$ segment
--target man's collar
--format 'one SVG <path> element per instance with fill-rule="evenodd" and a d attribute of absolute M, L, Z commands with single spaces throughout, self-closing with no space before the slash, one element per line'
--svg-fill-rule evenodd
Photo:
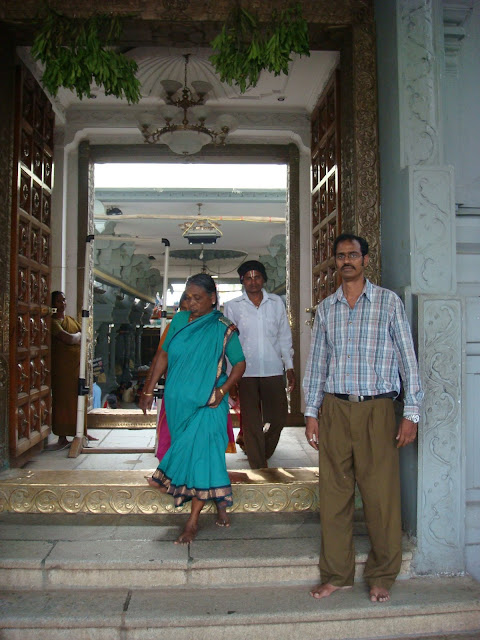
<path fill-rule="evenodd" d="M 269 295 L 265 289 L 263 287 L 262 289 L 262 293 L 263 295 L 261 303 L 262 304 L 264 300 L 268 300 L 269 299 Z M 244 299 L 250 302 L 251 302 L 250 298 L 249 298 L 247 293 L 244 289 L 242 295 Z"/>
<path fill-rule="evenodd" d="M 363 295 L 371 302 L 373 297 L 374 291 L 373 284 L 366 278 L 362 292 L 359 297 Z M 341 285 L 332 296 L 331 303 L 332 305 L 343 300 L 346 300 L 343 290 L 343 285 Z"/>

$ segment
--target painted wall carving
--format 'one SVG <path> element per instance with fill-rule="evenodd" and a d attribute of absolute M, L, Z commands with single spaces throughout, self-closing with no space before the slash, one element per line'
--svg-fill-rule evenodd
<path fill-rule="evenodd" d="M 456 292 L 455 232 L 454 187 L 453 169 L 449 167 L 433 167 L 431 168 L 410 168 L 410 209 L 414 214 L 411 219 L 412 281 L 413 292 L 426 293 L 437 293 Z"/>
<path fill-rule="evenodd" d="M 400 80 L 400 114 L 403 125 L 401 141 L 401 166 L 409 165 L 440 164 L 441 160 L 438 106 L 439 102 L 438 71 L 438 53 L 436 43 L 435 24 L 432 0 L 406 0 L 398 3 L 400 14 L 398 25 L 399 34 L 398 43 L 398 52 Z"/>
<path fill-rule="evenodd" d="M 445 573 L 462 571 L 464 563 L 464 522 L 465 502 L 462 460 L 464 453 L 462 449 L 462 366 L 458 355 L 462 349 L 462 305 L 459 299 L 440 299 L 422 296 L 419 300 L 421 324 L 419 334 L 419 352 L 425 395 L 422 424 L 419 442 L 419 481 L 418 524 L 423 533 L 418 540 L 418 551 L 416 559 L 416 568 L 419 573 Z"/>
<path fill-rule="evenodd" d="M 13 163 L 13 115 L 14 93 L 14 46 L 11 37 L 0 27 L 0 53 L 3 62 L 0 71 L 0 89 L 2 97 L 0 101 L 0 147 L 3 151 L 0 155 L 0 224 L 4 238 L 10 238 L 11 231 L 10 227 L 12 198 L 11 190 Z M 0 244 L 0 271 L 2 275 L 0 282 L 0 364 L 2 372 L 2 380 L 0 390 L 0 470 L 8 464 L 9 434 L 8 385 L 9 330 L 10 298 L 10 243 L 3 240 Z"/>
<path fill-rule="evenodd" d="M 368 238 L 370 259 L 367 276 L 375 283 L 379 283 L 381 271 L 380 256 L 380 226 L 378 148 L 377 122 L 376 59 L 375 29 L 373 19 L 373 11 L 366 1 L 363 6 L 358 6 L 356 15 L 358 22 L 353 29 L 353 47 L 354 65 L 353 88 L 354 120 L 354 139 L 356 159 L 355 194 L 355 227 L 358 235 Z"/>

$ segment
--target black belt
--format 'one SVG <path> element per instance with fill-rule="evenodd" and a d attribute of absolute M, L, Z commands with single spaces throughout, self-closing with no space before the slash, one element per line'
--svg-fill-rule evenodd
<path fill-rule="evenodd" d="M 334 393 L 333 395 L 338 398 L 343 400 L 347 400 L 351 402 L 361 402 L 371 400 L 390 398 L 393 399 L 397 396 L 396 392 L 392 391 L 393 392 L 384 393 L 376 395 L 370 396 L 372 395 L 362 395 L 344 394 Z"/>

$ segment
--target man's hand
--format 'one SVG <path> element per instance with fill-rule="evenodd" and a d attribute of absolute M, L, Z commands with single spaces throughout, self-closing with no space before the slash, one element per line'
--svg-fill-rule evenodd
<path fill-rule="evenodd" d="M 308 416 L 306 418 L 306 424 L 305 435 L 309 444 L 313 448 L 318 451 L 318 431 L 319 427 L 318 423 L 318 419 Z"/>
<path fill-rule="evenodd" d="M 403 417 L 400 422 L 396 438 L 397 442 L 397 448 L 403 447 L 413 442 L 417 435 L 417 424 Z"/>
<path fill-rule="evenodd" d="M 288 385 L 287 389 L 290 394 L 294 389 L 296 384 L 295 374 L 293 369 L 287 369 L 286 374 Z"/>

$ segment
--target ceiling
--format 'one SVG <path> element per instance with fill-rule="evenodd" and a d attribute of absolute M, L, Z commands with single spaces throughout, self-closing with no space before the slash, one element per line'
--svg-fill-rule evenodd
<path fill-rule="evenodd" d="M 100 234 L 96 236 L 96 240 L 108 241 L 112 247 L 126 241 L 135 243 L 135 253 L 150 256 L 151 266 L 163 271 L 165 246 L 161 239 L 165 238 L 170 242 L 172 255 L 170 272 L 172 276 L 199 271 L 205 261 L 210 272 L 226 276 L 235 270 L 247 255 L 252 258 L 274 253 L 281 237 L 285 235 L 286 189 L 233 189 L 117 189 L 97 189 L 95 195 L 95 225 Z M 184 229 L 181 225 L 194 222 L 198 217 L 211 219 L 223 234 L 213 245 L 205 245 L 204 260 L 200 259 L 201 245 L 190 245 L 187 239 L 182 236 Z M 112 206 L 121 210 L 122 215 L 111 215 L 105 214 Z M 230 257 L 230 251 L 241 251 L 243 256 Z M 198 203 L 202 204 L 199 217 Z M 180 251 L 182 255 L 178 258 L 175 253 Z M 119 235 L 125 236 L 120 240 L 115 237 Z"/>
<path fill-rule="evenodd" d="M 157 126 L 163 124 L 159 109 L 165 102 L 165 93 L 160 83 L 162 79 L 184 80 L 184 54 L 190 54 L 187 80 L 207 80 L 213 87 L 205 99 L 213 121 L 220 114 L 227 113 L 239 116 L 240 128 L 230 136 L 232 142 L 251 141 L 253 136 L 259 139 L 258 127 L 254 130 L 248 128 L 253 117 L 264 124 L 265 130 L 269 130 L 278 118 L 304 121 L 303 150 L 308 148 L 310 115 L 339 58 L 338 51 L 312 51 L 310 57 L 293 56 L 288 76 L 262 73 L 258 85 L 242 95 L 237 89 L 220 82 L 209 61 L 211 49 L 190 47 L 179 49 L 149 46 L 130 49 L 126 54 L 137 62 L 142 98 L 137 106 L 104 94 L 102 89 L 93 86 L 94 99 L 80 101 L 71 91 L 62 89 L 54 100 L 58 124 L 64 122 L 67 130 L 70 122 L 91 118 L 90 114 L 107 114 L 115 111 L 115 132 L 119 131 L 119 112 L 138 123 L 147 122 Z M 155 257 L 150 264 L 162 271 L 164 247 L 161 238 L 170 239 L 172 251 L 189 248 L 179 225 L 198 212 L 197 203 L 202 203 L 201 216 L 221 217 L 220 226 L 223 235 L 217 242 L 215 249 L 245 251 L 251 258 L 268 254 L 272 239 L 285 234 L 286 193 L 271 195 L 258 190 L 247 197 L 241 192 L 234 198 L 219 182 L 212 191 L 186 188 L 162 197 L 148 197 L 138 192 L 127 192 L 118 185 L 118 191 L 106 190 L 96 194 L 96 224 L 101 228 L 110 221 L 104 232 L 109 236 L 120 234 L 135 246 L 134 253 Z M 197 271 L 201 263 L 172 258 L 171 266 L 172 274 L 193 267 Z M 237 261 L 210 261 L 207 267 L 220 273 L 234 270 Z M 27 47 L 19 52 L 37 77 L 41 77 L 41 68 L 31 60 Z M 111 205 L 122 209 L 123 216 L 101 217 Z M 109 116 L 104 115 L 105 124 L 108 132 Z M 138 130 L 136 143 L 143 141 Z M 245 218 L 233 221 L 228 217 Z"/>

